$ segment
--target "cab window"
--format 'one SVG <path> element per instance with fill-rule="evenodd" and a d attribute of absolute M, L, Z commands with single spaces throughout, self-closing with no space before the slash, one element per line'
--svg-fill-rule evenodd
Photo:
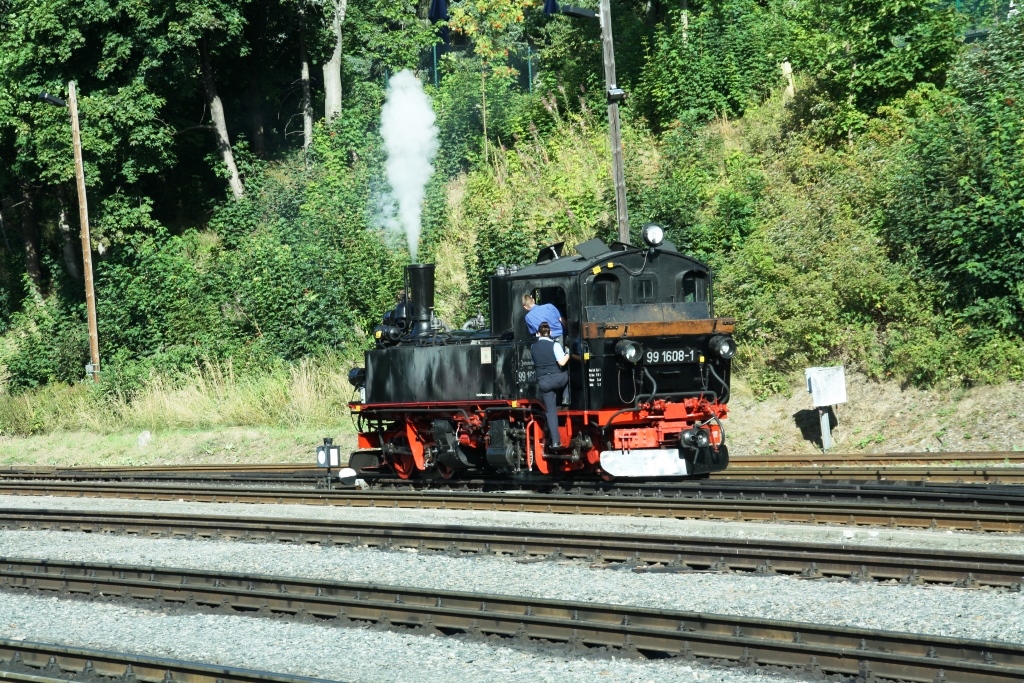
<path fill-rule="evenodd" d="M 602 306 L 614 305 L 619 303 L 619 280 L 615 275 L 609 274 L 601 274 L 596 277 L 592 283 L 591 288 L 591 305 Z"/>
<path fill-rule="evenodd" d="M 635 278 L 633 282 L 633 303 L 638 304 L 649 303 L 653 303 L 657 301 L 658 294 L 657 279 L 651 276 Z"/>
<path fill-rule="evenodd" d="M 521 286 L 513 288 L 513 306 L 515 325 L 515 339 L 528 339 L 532 338 L 527 328 L 525 321 L 526 312 L 522 305 L 521 299 L 523 294 L 528 294 L 532 295 L 537 305 L 546 304 L 551 304 L 555 306 L 563 319 L 568 320 L 567 296 L 564 289 L 558 286 L 538 287 Z"/>
<path fill-rule="evenodd" d="M 690 271 L 682 274 L 678 281 L 678 285 L 677 300 L 681 302 L 704 302 L 708 300 L 708 285 L 706 273 L 695 271 Z"/>

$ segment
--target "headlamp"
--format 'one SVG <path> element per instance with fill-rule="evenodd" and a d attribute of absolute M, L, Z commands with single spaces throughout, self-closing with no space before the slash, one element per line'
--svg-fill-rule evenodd
<path fill-rule="evenodd" d="M 737 348 L 735 342 L 732 337 L 723 335 L 717 335 L 712 337 L 709 343 L 709 348 L 711 352 L 724 359 L 730 359 L 735 356 Z"/>
<path fill-rule="evenodd" d="M 637 342 L 626 339 L 622 339 L 615 345 L 615 351 L 618 356 L 630 364 L 637 364 L 643 358 L 643 347 Z"/>
<path fill-rule="evenodd" d="M 642 229 L 642 241 L 649 247 L 654 248 L 660 246 L 664 241 L 665 234 L 662 226 L 656 223 L 646 223 Z"/>
<path fill-rule="evenodd" d="M 365 368 L 359 367 L 355 367 L 350 370 L 348 374 L 348 380 L 353 387 L 357 388 L 365 386 L 366 380 L 366 372 Z"/>

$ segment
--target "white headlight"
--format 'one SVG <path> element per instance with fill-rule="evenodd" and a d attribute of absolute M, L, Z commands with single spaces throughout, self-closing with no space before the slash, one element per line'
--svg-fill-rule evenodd
<path fill-rule="evenodd" d="M 648 223 L 642 227 L 642 238 L 645 244 L 652 248 L 660 246 L 664 240 L 664 228 L 658 224 L 654 223 Z"/>
<path fill-rule="evenodd" d="M 710 350 L 719 356 L 724 359 L 730 359 L 734 357 L 737 349 L 735 342 L 732 337 L 720 335 L 716 335 L 710 340 L 709 344 Z"/>
<path fill-rule="evenodd" d="M 622 359 L 629 363 L 634 364 L 638 363 L 642 357 L 643 351 L 642 347 L 639 343 L 629 340 L 623 339 L 616 344 L 615 351 Z"/>

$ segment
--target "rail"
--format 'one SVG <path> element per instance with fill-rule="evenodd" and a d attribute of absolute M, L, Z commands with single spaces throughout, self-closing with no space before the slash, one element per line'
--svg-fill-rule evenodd
<path fill-rule="evenodd" d="M 0 679 L 25 683 L 66 683 L 69 679 L 84 681 L 108 680 L 128 683 L 135 681 L 150 683 L 164 682 L 191 683 L 329 683 L 320 679 L 179 660 L 103 650 L 72 647 L 54 644 L 0 638 Z"/>
<path fill-rule="evenodd" d="M 0 494 L 39 496 L 64 496 L 195 502 L 298 504 L 323 506 L 374 507 L 415 510 L 436 509 L 680 518 L 714 520 L 819 523 L 891 527 L 960 529 L 978 531 L 1024 532 L 1024 509 L 1021 505 L 1023 490 L 1016 494 L 1008 493 L 907 490 L 858 487 L 815 490 L 804 488 L 797 496 L 776 490 L 770 498 L 764 491 L 750 499 L 741 492 L 731 497 L 706 497 L 700 489 L 689 489 L 689 497 L 664 495 L 672 490 L 648 489 L 639 496 L 575 495 L 423 491 L 401 491 L 311 490 L 305 489 L 137 485 L 0 482 Z"/>
<path fill-rule="evenodd" d="M 673 656 L 710 658 L 754 666 L 800 667 L 811 672 L 920 682 L 942 680 L 951 683 L 1019 683 L 1024 677 L 1024 645 L 806 623 L 616 605 L 354 583 L 312 580 L 291 577 L 132 566 L 7 559 L 0 562 L 4 587 L 68 595 L 139 600 L 200 610 L 236 611 L 261 616 L 313 617 L 339 624 L 368 623 L 391 628 L 412 628 L 431 633 L 497 636 L 522 642 L 539 641 L 562 643 L 576 652 L 601 647 L 650 657 Z"/>
<path fill-rule="evenodd" d="M 596 568 L 627 566 L 642 572 L 678 572 L 701 571 L 773 573 L 795 575 L 810 579 L 833 577 L 860 580 L 895 580 L 907 583 L 931 583 L 973 587 L 984 586 L 1020 590 L 1024 575 L 1024 555 L 1013 555 L 931 549 L 898 548 L 846 543 L 828 543 L 658 535 L 612 536 L 606 533 L 556 529 L 529 529 L 429 524 L 395 524 L 383 522 L 278 519 L 262 517 L 95 512 L 68 510 L 34 510 L 0 509 L 0 528 L 130 534 L 179 538 L 203 538 L 415 550 L 426 553 L 585 560 Z"/>

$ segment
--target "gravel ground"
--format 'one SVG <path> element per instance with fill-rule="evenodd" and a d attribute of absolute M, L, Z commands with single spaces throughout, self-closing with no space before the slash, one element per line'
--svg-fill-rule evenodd
<path fill-rule="evenodd" d="M 411 552 L 213 541 L 193 541 L 75 533 L 0 531 L 0 555 L 212 569 L 415 586 L 439 589 L 527 595 L 927 633 L 1024 643 L 1024 595 L 986 590 L 910 587 L 890 584 L 808 581 L 785 577 L 701 574 L 667 575 L 595 570 L 579 563 L 518 563 L 510 559 L 484 557 L 456 558 Z M 352 681 L 566 681 L 765 681 L 765 675 L 675 661 L 643 662 L 566 657 L 560 653 L 528 651 L 457 639 L 328 627 L 223 615 L 167 616 L 123 606 L 62 601 L 22 595 L 0 594 L 0 636 L 111 648 Z M 367 519 L 556 528 L 600 528 L 607 532 L 786 538 L 1023 553 L 1021 536 L 941 533 L 737 523 L 720 523 L 504 513 L 420 512 L 302 506 L 175 503 L 57 498 L 0 497 L 0 507 L 151 511 L 191 513 L 202 507 L 214 515 L 240 514 L 313 519 Z"/>
<path fill-rule="evenodd" d="M 223 516 L 238 515 L 293 519 L 438 524 L 498 526 L 528 529 L 559 529 L 600 530 L 616 534 L 635 534 L 765 539 L 774 540 L 788 539 L 811 542 L 906 547 L 936 548 L 987 553 L 1024 554 L 1024 536 L 1011 534 L 938 531 L 893 530 L 885 528 L 746 522 L 687 520 L 657 518 L 478 511 L 421 510 L 270 504 L 206 503 L 162 501 L 140 501 L 121 499 L 91 499 L 0 495 L 0 508 L 14 508 L 101 511 L 148 511 L 172 514 L 192 514 L 198 509 L 207 508 L 210 515 Z"/>
<path fill-rule="evenodd" d="M 406 551 L 385 552 L 374 550 L 224 541 L 198 541 L 55 532 L 0 532 L 0 556 L 211 569 L 417 587 L 431 589 L 520 595 L 556 599 L 738 615 L 1022 643 L 1024 639 L 1024 593 L 836 581 L 808 581 L 790 577 L 737 574 L 653 574 L 591 569 L 582 563 L 519 563 L 511 559 L 488 557 L 457 558 Z"/>
<path fill-rule="evenodd" d="M 590 683 L 597 681 L 640 683 L 756 683 L 804 680 L 790 675 L 729 669 L 676 660 L 639 661 L 598 657 L 569 657 L 557 650 L 536 648 L 529 651 L 462 639 L 299 624 L 279 620 L 220 615 L 167 615 L 105 603 L 87 603 L 0 593 L 0 636 L 202 661 L 218 664 L 310 676 L 352 683 L 539 683 Z"/>

